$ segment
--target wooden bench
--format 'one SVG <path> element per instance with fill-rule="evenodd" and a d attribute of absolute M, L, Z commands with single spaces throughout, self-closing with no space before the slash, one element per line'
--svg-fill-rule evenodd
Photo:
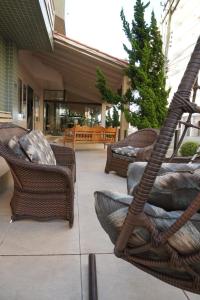
<path fill-rule="evenodd" d="M 117 130 L 116 128 L 105 128 L 101 126 L 96 127 L 80 126 L 75 126 L 77 127 L 69 128 L 65 129 L 63 141 L 64 145 L 67 143 L 72 143 L 73 147 L 74 148 L 75 148 L 75 144 L 79 143 L 84 144 L 93 144 L 100 143 L 104 144 L 104 148 L 106 144 L 111 144 L 116 142 L 116 138 Z"/>

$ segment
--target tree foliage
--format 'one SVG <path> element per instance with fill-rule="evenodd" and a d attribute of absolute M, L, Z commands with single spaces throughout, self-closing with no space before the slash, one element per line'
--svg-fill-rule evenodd
<path fill-rule="evenodd" d="M 149 6 L 149 2 L 145 4 L 140 0 L 136 0 L 136 3 L 134 7 L 134 17 L 130 26 L 126 18 L 122 8 L 121 15 L 120 13 L 123 26 L 123 29 L 129 42 L 129 48 L 124 44 L 124 48 L 128 55 L 128 65 L 125 72 L 130 81 L 130 87 L 124 96 L 108 87 L 106 79 L 103 73 L 98 68 L 97 73 L 97 86 L 104 100 L 115 105 L 124 112 L 128 122 L 140 129 L 149 127 L 158 128 L 162 125 L 167 111 L 167 99 L 169 91 L 166 90 L 165 85 L 166 83 L 164 69 L 164 56 L 162 52 L 162 40 L 154 13 L 152 12 L 150 25 L 149 26 L 145 20 L 145 9 Z"/>
<path fill-rule="evenodd" d="M 114 105 L 113 108 L 112 117 L 111 114 L 111 109 L 109 109 L 106 117 L 106 127 L 111 127 L 111 125 L 114 129 L 114 127 L 118 127 L 120 124 L 119 118 L 119 114 L 117 109 Z"/>

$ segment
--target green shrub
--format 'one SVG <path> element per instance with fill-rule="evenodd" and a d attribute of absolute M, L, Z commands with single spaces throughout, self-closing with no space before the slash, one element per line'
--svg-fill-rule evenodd
<path fill-rule="evenodd" d="M 200 145 L 196 142 L 189 141 L 184 143 L 183 143 L 180 149 L 180 154 L 183 156 L 193 156 L 196 152 L 199 146 Z"/>

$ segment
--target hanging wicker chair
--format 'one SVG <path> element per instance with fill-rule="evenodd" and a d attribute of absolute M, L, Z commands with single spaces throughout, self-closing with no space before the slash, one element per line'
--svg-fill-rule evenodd
<path fill-rule="evenodd" d="M 168 115 L 155 145 L 151 156 L 139 184 L 134 192 L 134 197 L 131 198 L 131 204 L 127 203 L 128 211 L 119 234 L 116 242 L 116 236 L 110 236 L 112 241 L 115 242 L 115 255 L 129 262 L 144 271 L 166 282 L 182 289 L 200 294 L 200 247 L 188 253 L 182 253 L 175 248 L 170 241 L 181 229 L 198 215 L 200 221 L 200 192 L 192 199 L 188 207 L 184 210 L 179 212 L 179 216 L 167 228 L 163 225 L 162 231 L 147 213 L 149 196 L 156 179 L 158 173 L 164 160 L 171 141 L 178 123 L 183 113 L 200 113 L 200 107 L 190 101 L 191 92 L 200 68 L 200 37 L 196 45 L 177 92 L 176 92 L 170 105 Z M 148 233 L 149 237 L 145 244 L 134 243 L 133 232 L 139 228 Z M 119 200 L 118 204 L 119 208 L 123 206 Z"/>

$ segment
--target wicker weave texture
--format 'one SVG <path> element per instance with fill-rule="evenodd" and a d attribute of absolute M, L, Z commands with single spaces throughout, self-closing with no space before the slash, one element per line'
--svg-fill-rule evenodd
<path fill-rule="evenodd" d="M 200 258 L 200 251 L 192 252 L 186 255 L 182 255 L 169 244 L 168 239 L 182 228 L 199 209 L 200 205 L 200 192 L 194 199 L 188 207 L 174 223 L 169 228 L 164 231 L 160 232 L 155 225 L 144 212 L 144 206 L 147 201 L 157 175 L 164 160 L 169 146 L 179 121 L 183 113 L 200 113 L 200 107 L 189 101 L 192 88 L 195 82 L 200 69 L 200 36 L 196 45 L 177 91 L 174 96 L 170 105 L 168 114 L 163 127 L 156 142 L 149 161 L 134 195 L 134 200 L 131 204 L 127 215 L 115 247 L 115 254 L 130 262 L 143 270 L 164 281 L 180 288 L 200 294 L 200 274 L 199 270 Z M 135 246 L 130 249 L 127 244 L 134 228 L 139 226 L 144 227 L 149 233 L 151 237 L 148 243 L 140 247 Z M 181 277 L 180 270 L 184 270 L 187 281 Z M 159 257 L 156 260 L 152 253 L 157 253 Z M 163 254 L 164 251 L 168 254 L 166 258 Z"/>
<path fill-rule="evenodd" d="M 14 182 L 14 192 L 11 200 L 12 218 L 13 220 L 25 218 L 38 219 L 36 220 L 59 219 L 67 219 L 71 227 L 73 225 L 74 213 L 74 184 L 76 173 L 75 155 L 73 149 L 67 147 L 56 145 L 52 145 L 52 149 L 55 155 L 57 162 L 57 166 L 41 165 L 35 164 L 16 157 L 8 147 L 7 143 L 12 136 L 21 136 L 27 132 L 25 129 L 13 124 L 0 123 L 0 154 L 7 162 L 10 167 Z"/>
<path fill-rule="evenodd" d="M 128 136 L 123 140 L 116 143 L 112 145 L 109 145 L 107 149 L 107 159 L 105 169 L 105 173 L 109 173 L 110 171 L 114 171 L 119 175 L 123 177 L 127 177 L 127 174 L 128 166 L 131 162 L 138 161 L 148 161 L 149 158 L 158 135 L 157 131 L 154 129 L 146 128 L 148 129 L 143 129 L 133 133 Z M 127 161 L 127 160 L 120 159 L 114 156 L 112 150 L 114 148 L 120 147 L 124 147 L 126 146 L 130 146 L 138 148 L 141 148 L 136 157 L 131 160 Z"/>

